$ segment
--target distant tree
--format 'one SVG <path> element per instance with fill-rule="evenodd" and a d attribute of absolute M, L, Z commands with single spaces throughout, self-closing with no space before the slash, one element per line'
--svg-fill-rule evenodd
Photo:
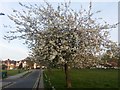
<path fill-rule="evenodd" d="M 23 64 L 21 62 L 18 67 L 18 69 L 22 69 L 23 68 Z"/>
<path fill-rule="evenodd" d="M 109 48 L 106 53 L 109 58 L 118 60 L 119 58 L 120 60 L 120 48 L 117 43 L 113 42 L 112 42 L 109 47 Z"/>
<path fill-rule="evenodd" d="M 109 62 L 112 62 L 114 64 L 113 67 L 115 64 L 115 67 L 117 62 L 117 66 L 120 66 L 119 64 L 120 58 L 120 48 L 117 43 L 112 42 L 109 47 L 109 48 L 104 54 L 102 57 L 102 61 L 104 61 L 104 65 L 105 64 Z"/>
<path fill-rule="evenodd" d="M 34 64 L 34 62 L 32 61 L 27 60 L 27 64 L 29 68 L 30 67 L 33 68 Z"/>
<path fill-rule="evenodd" d="M 120 60 L 120 46 L 118 44 L 115 43 L 111 44 L 109 51 L 110 49 L 111 52 L 111 58 L 115 59 L 116 60 Z"/>
<path fill-rule="evenodd" d="M 11 20 L 15 22 L 16 26 L 16 31 L 12 31 L 8 32 L 13 34 L 11 35 L 6 35 L 5 38 L 11 40 L 19 38 L 21 39 L 25 39 L 27 44 L 30 49 L 32 53 L 31 53 L 35 60 L 39 62 L 45 62 L 49 66 L 53 65 L 51 64 L 57 64 L 55 65 L 61 64 L 59 63 L 64 64 L 64 68 L 66 77 L 66 84 L 68 88 L 71 87 L 71 82 L 69 70 L 72 62 L 79 62 L 88 63 L 83 66 L 89 65 L 87 64 L 92 64 L 92 60 L 88 59 L 90 58 L 88 57 L 95 56 L 107 48 L 109 48 L 109 45 L 111 41 L 108 36 L 109 36 L 109 31 L 111 28 L 115 28 L 116 24 L 112 25 L 110 25 L 106 22 L 103 23 L 105 24 L 99 23 L 99 19 L 102 19 L 100 18 L 93 18 L 94 14 L 101 12 L 99 11 L 92 13 L 92 5 L 90 1 L 89 10 L 86 10 L 81 7 L 81 8 L 78 12 L 70 8 L 70 2 L 68 3 L 62 3 L 58 5 L 56 9 L 49 3 L 45 2 L 46 4 L 45 6 L 31 5 L 30 6 L 24 5 L 20 3 L 21 6 L 25 7 L 28 11 L 23 10 L 22 12 L 16 11 L 18 10 L 14 10 L 12 11 L 16 14 L 10 15 L 8 16 Z M 79 55 L 82 59 L 74 59 Z"/>
<path fill-rule="evenodd" d="M 4 64 L 2 64 L 2 70 L 6 70 L 7 68 L 8 67 Z"/>
<path fill-rule="evenodd" d="M 34 60 L 30 57 L 28 57 L 23 60 L 26 61 L 27 67 L 29 68 L 33 68 L 34 64 Z"/>

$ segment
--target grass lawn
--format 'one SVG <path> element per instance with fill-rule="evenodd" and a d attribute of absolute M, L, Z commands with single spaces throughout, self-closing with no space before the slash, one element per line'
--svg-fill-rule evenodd
<path fill-rule="evenodd" d="M 24 72 L 26 70 L 7 70 L 7 75 L 10 76 L 11 76 Z M 6 72 L 4 71 L 6 70 L 2 71 L 2 72 Z"/>
<path fill-rule="evenodd" d="M 72 87 L 75 88 L 118 88 L 118 70 L 110 69 L 105 69 L 107 70 L 101 69 L 78 69 L 80 70 L 76 69 L 73 69 L 69 72 L 71 73 Z M 44 72 L 44 83 L 46 88 L 51 88 L 49 87 L 54 86 L 56 88 L 65 88 L 65 75 L 63 70 L 59 69 L 54 69 L 50 72 L 46 70 Z M 46 77 L 47 75 L 47 79 Z M 50 84 L 51 82 L 51 86 Z"/>

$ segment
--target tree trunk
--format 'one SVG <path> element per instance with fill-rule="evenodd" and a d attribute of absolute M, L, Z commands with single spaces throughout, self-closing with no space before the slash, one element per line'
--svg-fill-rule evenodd
<path fill-rule="evenodd" d="M 68 63 L 65 63 L 64 68 L 65 66 L 65 72 L 66 80 L 66 84 L 67 88 L 71 88 L 72 87 L 71 84 L 70 74 L 68 66 Z"/>

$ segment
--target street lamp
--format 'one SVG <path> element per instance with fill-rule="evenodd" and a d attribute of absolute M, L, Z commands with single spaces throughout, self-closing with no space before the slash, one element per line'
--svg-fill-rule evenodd
<path fill-rule="evenodd" d="M 7 76 L 7 69 L 6 72 L 4 74 L 5 77 L 3 77 L 3 71 L 2 74 L 2 78 L 8 77 Z M 0 15 L 6 15 L 4 13 L 0 13 Z"/>
<path fill-rule="evenodd" d="M 0 15 L 6 15 L 4 13 L 0 13 Z"/>

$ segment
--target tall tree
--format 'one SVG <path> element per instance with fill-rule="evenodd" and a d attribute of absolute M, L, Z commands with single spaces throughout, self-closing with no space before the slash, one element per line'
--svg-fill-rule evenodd
<path fill-rule="evenodd" d="M 90 56 L 94 56 L 106 49 L 111 41 L 109 39 L 109 29 L 114 28 L 115 28 L 116 24 L 112 25 L 107 24 L 109 23 L 104 22 L 103 24 L 98 22 L 100 18 L 93 18 L 94 14 L 101 12 L 99 11 L 92 13 L 92 4 L 90 1 L 89 10 L 86 10 L 81 7 L 79 11 L 76 11 L 70 8 L 70 3 L 71 2 L 58 4 L 57 8 L 54 8 L 51 3 L 45 2 L 46 4 L 45 6 L 31 5 L 24 5 L 21 3 L 19 4 L 27 9 L 27 11 L 23 10 L 24 11 L 20 12 L 17 10 L 13 10 L 14 14 L 8 16 L 11 20 L 15 22 L 16 27 L 15 31 L 8 32 L 13 34 L 9 36 L 7 35 L 6 34 L 5 38 L 11 40 L 18 38 L 26 39 L 26 43 L 31 50 L 32 51 L 32 55 L 35 59 L 37 61 L 41 62 L 45 62 L 49 65 L 54 63 L 56 64 L 63 63 L 66 77 L 66 84 L 68 88 L 71 87 L 71 83 L 69 71 L 69 67 L 72 62 L 78 62 L 82 61 L 87 63 L 89 61 L 88 65 L 92 63 L 89 59 Z M 80 55 L 82 59 L 75 59 L 77 55 Z"/>

